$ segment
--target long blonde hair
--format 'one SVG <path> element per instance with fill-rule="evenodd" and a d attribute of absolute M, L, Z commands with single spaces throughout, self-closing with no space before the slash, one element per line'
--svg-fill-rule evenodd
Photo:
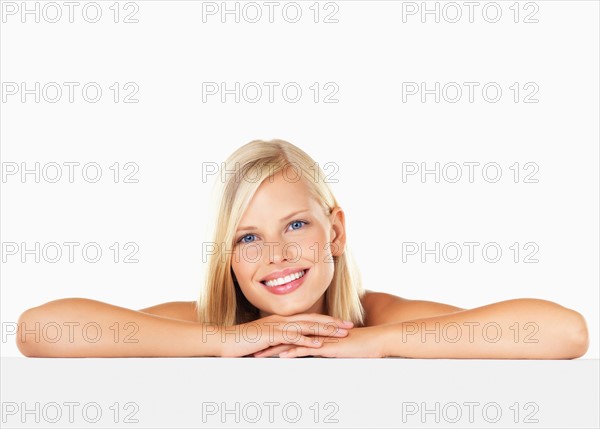
<path fill-rule="evenodd" d="M 306 153 L 289 142 L 277 138 L 269 141 L 255 140 L 244 145 L 231 154 L 222 166 L 213 194 L 216 198 L 213 202 L 212 236 L 211 249 L 205 268 L 204 285 L 196 305 L 198 322 L 227 326 L 250 322 L 260 318 L 259 310 L 246 299 L 237 283 L 231 267 L 231 259 L 235 233 L 241 218 L 254 194 L 262 182 L 285 168 L 292 166 L 299 169 L 300 179 L 306 183 L 311 194 L 322 206 L 327 215 L 339 205 L 329 186 L 324 180 L 325 175 L 318 164 Z M 365 293 L 359 273 L 347 242 L 344 251 L 340 256 L 333 256 L 334 275 L 331 283 L 325 293 L 325 304 L 328 315 L 351 321 L 357 326 L 364 326 L 364 311 L 360 299 Z"/>

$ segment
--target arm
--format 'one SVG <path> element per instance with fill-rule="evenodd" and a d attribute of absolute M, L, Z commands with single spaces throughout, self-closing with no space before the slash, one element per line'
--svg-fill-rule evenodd
<path fill-rule="evenodd" d="M 552 302 L 538 299 L 512 299 L 468 310 L 456 311 L 451 313 L 396 322 L 381 325 L 384 356 L 393 356 L 417 358 L 432 358 L 553 359 L 570 359 L 583 356 L 588 348 L 589 342 L 586 322 L 581 314 Z"/>
<path fill-rule="evenodd" d="M 17 335 L 17 346 L 25 356 L 34 357 L 116 357 L 219 356 L 219 336 L 202 324 L 188 320 L 177 320 L 178 314 L 171 305 L 165 304 L 138 311 L 128 309 L 89 299 L 69 298 L 54 301 L 27 310 L 19 317 Z"/>
<path fill-rule="evenodd" d="M 375 293 L 363 300 L 367 314 L 366 326 L 351 329 L 347 337 L 325 341 L 322 347 L 315 349 L 299 346 L 291 348 L 279 357 L 300 357 L 304 356 L 381 358 L 387 357 L 432 358 L 545 359 L 570 359 L 580 357 L 586 353 L 589 343 L 587 325 L 581 314 L 552 302 L 538 299 L 515 299 L 496 303 L 468 310 L 435 302 L 403 299 L 389 294 Z"/>
<path fill-rule="evenodd" d="M 312 348 L 322 346 L 313 337 L 315 330 L 327 336 L 344 337 L 347 333 L 343 328 L 352 328 L 339 319 L 320 314 L 302 314 L 290 316 L 268 316 L 245 324 L 223 327 L 195 322 L 195 302 L 171 302 L 136 311 L 88 299 L 70 298 L 55 301 L 24 311 L 19 320 L 17 330 L 17 346 L 25 356 L 34 357 L 184 357 L 197 356 L 242 357 L 279 344 L 299 344 Z"/>
<path fill-rule="evenodd" d="M 197 322 L 196 301 L 178 301 L 176 302 L 171 302 L 160 304 L 139 310 L 140 311 L 146 313 L 169 318 Z"/>

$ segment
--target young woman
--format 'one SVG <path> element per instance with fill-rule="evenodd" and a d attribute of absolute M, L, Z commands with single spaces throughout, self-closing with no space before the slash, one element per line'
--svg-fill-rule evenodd
<path fill-rule="evenodd" d="M 241 147 L 227 159 L 217 184 L 219 197 L 214 211 L 213 240 L 202 247 L 208 259 L 204 288 L 198 301 L 166 303 L 136 311 L 89 299 L 75 298 L 56 300 L 26 311 L 20 316 L 17 339 L 19 350 L 26 356 L 50 357 L 207 356 L 238 357 L 246 356 L 265 357 L 363 357 L 569 359 L 582 356 L 588 348 L 587 323 L 578 312 L 546 300 L 523 298 L 499 302 L 472 309 L 465 309 L 442 303 L 405 299 L 386 293 L 363 289 L 347 243 L 344 212 L 330 190 L 318 165 L 299 148 L 283 140 L 255 140 Z M 48 340 L 31 334 L 33 326 L 69 326 L 69 334 Z M 116 329 L 126 330 L 128 335 L 114 336 Z M 95 334 L 93 338 L 85 331 L 92 326 Z M 384 258 L 393 265 L 394 255 Z"/>

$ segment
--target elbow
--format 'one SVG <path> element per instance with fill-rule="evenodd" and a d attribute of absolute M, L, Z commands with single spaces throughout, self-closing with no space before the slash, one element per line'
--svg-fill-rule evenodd
<path fill-rule="evenodd" d="M 43 356 L 41 348 L 41 344 L 35 332 L 31 333 L 38 322 L 37 317 L 37 313 L 36 308 L 31 308 L 22 313 L 19 318 L 17 324 L 16 344 L 19 351 L 26 357 L 39 357 Z"/>
<path fill-rule="evenodd" d="M 57 303 L 66 302 L 70 299 L 63 299 L 54 301 L 35 307 L 28 309 L 21 314 L 17 322 L 16 343 L 18 349 L 25 357 L 50 357 L 48 343 L 45 339 L 44 334 L 44 326 L 48 323 L 56 324 L 59 319 L 56 315 L 59 314 L 61 309 L 57 307 Z"/>
<path fill-rule="evenodd" d="M 70 313 L 68 312 L 75 306 L 81 306 L 91 300 L 83 298 L 66 298 L 48 302 L 39 306 L 28 309 L 21 314 L 17 322 L 16 345 L 21 354 L 27 357 L 69 357 L 72 352 L 74 340 L 65 340 L 64 335 L 59 331 L 58 338 L 47 338 L 45 334 L 45 329 L 46 325 L 60 325 Z M 79 317 L 76 313 L 75 317 Z"/>
<path fill-rule="evenodd" d="M 569 332 L 570 336 L 569 347 L 569 358 L 573 359 L 581 357 L 588 351 L 589 345 L 589 337 L 587 325 L 584 317 L 579 313 L 575 311 L 572 311 L 572 318 L 570 322 Z"/>
<path fill-rule="evenodd" d="M 532 303 L 541 311 L 548 314 L 549 326 L 552 326 L 551 332 L 553 332 L 548 340 L 552 345 L 551 350 L 545 349 L 546 357 L 553 359 L 573 359 L 581 357 L 587 353 L 589 346 L 589 337 L 587 324 L 585 319 L 579 312 L 565 307 L 553 302 L 539 299 L 522 299 L 521 301 L 526 302 L 528 305 Z M 531 310 L 532 306 L 527 309 Z"/>

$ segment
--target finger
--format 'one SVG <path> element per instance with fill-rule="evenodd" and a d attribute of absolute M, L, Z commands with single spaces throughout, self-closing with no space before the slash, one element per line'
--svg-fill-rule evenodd
<path fill-rule="evenodd" d="M 286 317 L 286 320 L 293 321 L 300 321 L 304 320 L 315 321 L 324 324 L 335 324 L 341 327 L 352 327 L 353 323 L 349 321 L 344 321 L 338 318 L 335 318 L 331 316 L 314 313 L 304 313 Z"/>
<path fill-rule="evenodd" d="M 318 336 L 328 336 L 345 337 L 348 333 L 348 329 L 340 327 L 339 325 L 333 323 L 327 324 L 309 321 L 296 321 L 292 322 L 288 322 L 284 325 L 284 329 L 296 330 L 305 335 Z"/>
<path fill-rule="evenodd" d="M 294 347 L 294 348 L 284 352 L 281 352 L 279 355 L 280 358 L 292 358 L 308 356 L 323 356 L 322 349 L 309 348 L 299 346 L 301 347 Z"/>
<path fill-rule="evenodd" d="M 286 351 L 295 347 L 297 346 L 293 345 L 287 344 L 283 344 L 281 345 L 269 347 L 263 350 L 254 353 L 253 356 L 258 357 L 267 357 L 277 355 L 281 352 Z"/>
<path fill-rule="evenodd" d="M 277 323 L 276 327 L 282 334 L 285 343 L 290 343 L 289 338 L 294 338 L 301 334 L 313 336 L 328 336 L 345 337 L 348 333 L 348 328 L 344 328 L 334 323 L 320 323 L 315 321 L 299 320 L 297 321 L 282 321 Z"/>
<path fill-rule="evenodd" d="M 302 336 L 300 341 L 292 344 L 294 346 L 302 346 L 310 348 L 320 348 L 323 343 L 323 338 L 316 336 L 313 337 L 309 336 Z"/>
<path fill-rule="evenodd" d="M 333 337 L 328 337 L 315 336 L 311 337 L 307 337 L 310 341 L 302 343 L 302 341 L 291 344 L 294 347 L 307 347 L 312 349 L 316 349 L 320 348 L 325 345 L 339 343 L 340 339 Z"/>
<path fill-rule="evenodd" d="M 297 330 L 279 331 L 278 334 L 270 343 L 270 347 L 276 347 L 280 345 L 289 346 L 294 347 L 292 346 L 319 347 L 323 344 L 323 338 L 329 338 L 327 337 L 313 336 L 307 335 L 303 335 Z"/>
<path fill-rule="evenodd" d="M 291 348 L 295 347 L 295 345 L 285 344 L 281 344 L 279 345 L 271 346 L 259 351 L 255 352 L 255 354 L 260 354 L 267 353 L 272 351 L 276 351 L 278 352 L 287 350 Z"/>
<path fill-rule="evenodd" d="M 290 349 L 290 350 L 279 353 L 279 357 L 285 358 L 290 357 L 299 357 L 310 356 L 331 358 L 332 357 L 339 357 L 339 347 L 328 343 L 336 343 L 340 341 L 337 338 L 323 337 L 318 338 L 323 342 L 322 347 L 317 348 L 313 348 L 301 346 L 297 346 Z"/>
<path fill-rule="evenodd" d="M 282 344 L 290 344 L 295 346 L 316 347 L 321 347 L 324 338 L 331 338 L 337 342 L 336 338 L 324 336 L 314 335 L 316 330 L 312 330 L 302 329 L 302 325 L 300 322 L 296 323 L 292 326 L 289 326 L 285 329 L 277 332 L 277 337 L 270 341 L 270 346 L 276 346 Z M 336 335 L 342 337 L 347 335 L 347 331 L 338 331 Z"/>

